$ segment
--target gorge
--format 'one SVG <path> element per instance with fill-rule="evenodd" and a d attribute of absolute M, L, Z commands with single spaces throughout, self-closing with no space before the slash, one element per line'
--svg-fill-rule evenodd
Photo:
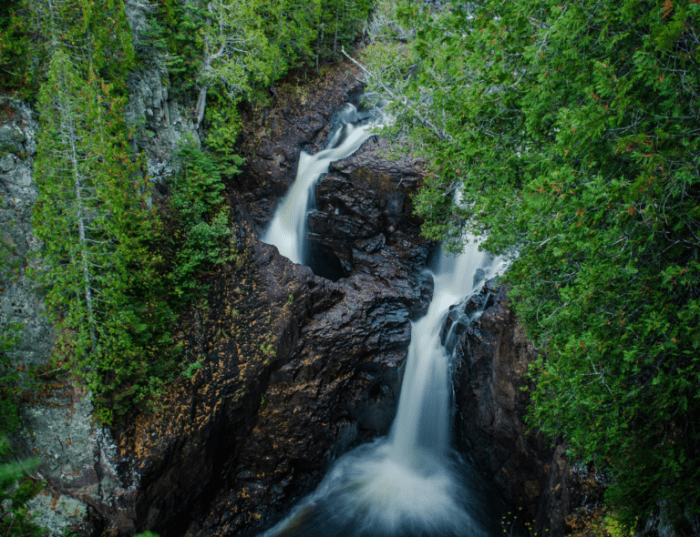
<path fill-rule="evenodd" d="M 698 2 L 629 3 L 484 0 L 478 3 L 389 0 L 55 0 L 12 0 L 0 6 L 0 532 L 3 537 L 450 536 L 697 537 L 700 533 L 698 413 L 700 293 L 698 185 Z"/>
<path fill-rule="evenodd" d="M 473 473 L 450 451 L 451 381 L 452 363 L 440 340 L 440 330 L 449 307 L 472 292 L 499 268 L 473 244 L 457 260 L 440 254 L 436 263 L 434 293 L 426 314 L 412 325 L 412 333 L 396 417 L 389 437 L 357 448 L 335 461 L 317 490 L 294 509 L 293 514 L 265 535 L 476 535 L 487 534 L 479 521 L 485 519 L 492 535 L 500 534 L 500 515 L 506 511 L 490 505 L 493 521 L 484 515 L 489 490 L 470 490 L 459 475 Z M 371 125 L 357 125 L 357 108 L 345 104 L 339 127 L 331 136 L 328 148 L 312 157 L 302 153 L 296 178 L 262 239 L 274 245 L 292 261 L 306 262 L 306 220 L 318 177 L 327 171 L 329 163 L 351 156 L 370 135 Z"/>
<path fill-rule="evenodd" d="M 409 159 L 385 160 L 378 154 L 387 148 L 386 141 L 372 136 L 354 155 L 331 164 L 329 173 L 315 191 L 317 209 L 310 214 L 308 233 L 312 250 L 330 260 L 337 282 L 331 282 L 291 263 L 255 238 L 272 218 L 271 202 L 294 178 L 299 146 L 318 153 L 333 137 L 329 130 L 334 113 L 348 102 L 358 103 L 361 87 L 352 66 L 345 64 L 306 98 L 306 105 L 290 94 L 284 117 L 274 111 L 265 119 L 272 136 L 251 146 L 246 171 L 232 183 L 229 192 L 238 223 L 238 236 L 251 259 L 239 271 L 222 273 L 213 281 L 208 312 L 200 312 L 199 344 L 208 355 L 201 369 L 166 399 L 163 412 L 142 417 L 112 441 L 108 432 L 88 426 L 87 444 L 78 442 L 78 414 L 61 414 L 61 406 L 52 407 L 48 416 L 40 404 L 35 407 L 33 450 L 58 454 L 56 472 L 44 470 L 61 499 L 57 505 L 88 505 L 85 522 L 76 521 L 87 535 L 104 528 L 120 536 L 150 528 L 162 535 L 225 535 L 267 525 L 315 488 L 333 461 L 357 444 L 389 434 L 399 398 L 402 365 L 409 352 L 411 321 L 424 322 L 433 291 L 433 277 L 425 271 L 432 248 L 419 234 L 416 220 L 411 217 L 409 192 L 420 178 L 420 167 Z M 541 492 L 547 488 L 544 459 L 531 491 L 535 517 Z M 67 424 L 59 436 L 41 437 L 41 419 Z M 475 266 L 449 301 L 457 302 L 473 287 Z M 89 438 L 96 438 L 97 463 L 86 462 L 77 449 L 91 451 Z M 442 443 L 451 435 L 451 421 L 443 414 Z M 46 524 L 62 524 L 48 505 Z M 64 473 L 67 466 L 75 468 L 77 479 Z M 61 449 L 59 442 L 71 438 L 71 448 Z M 441 391 L 449 390 L 443 369 Z M 390 445 L 381 441 L 373 449 L 386 450 Z M 248 133 L 261 127 L 247 122 Z M 555 522 L 563 532 L 563 515 Z M 64 389 L 68 402 L 77 400 Z M 444 464 L 457 464 L 451 455 Z M 235 335 L 238 326 L 248 327 Z"/>

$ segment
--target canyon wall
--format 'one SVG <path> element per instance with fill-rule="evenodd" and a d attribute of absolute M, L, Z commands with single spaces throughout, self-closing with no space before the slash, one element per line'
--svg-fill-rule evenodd
<path fill-rule="evenodd" d="M 570 466 L 564 444 L 545 438 L 526 425 L 525 416 L 530 400 L 527 367 L 537 356 L 537 351 L 527 338 L 507 294 L 507 288 L 489 281 L 479 293 L 460 306 L 452 307 L 449 316 L 457 333 L 455 367 L 453 380 L 456 400 L 454 437 L 457 449 L 494 483 L 505 500 L 511 505 L 522 523 L 528 522 L 537 535 L 563 536 L 573 523 L 576 511 L 586 512 L 597 506 L 601 499 L 601 477 L 585 467 Z M 484 312 L 469 322 L 469 317 L 480 311 Z"/>

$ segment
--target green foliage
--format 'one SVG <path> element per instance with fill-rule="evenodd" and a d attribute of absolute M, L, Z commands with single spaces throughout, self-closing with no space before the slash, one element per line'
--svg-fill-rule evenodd
<path fill-rule="evenodd" d="M 14 362 L 11 357 L 11 352 L 17 345 L 20 330 L 18 326 L 12 325 L 0 327 L 0 372 L 0 434 L 5 434 L 13 431 L 19 426 L 18 403 L 18 395 L 21 389 L 21 378 Z"/>
<path fill-rule="evenodd" d="M 488 236 L 482 246 L 490 251 L 514 256 L 508 276 L 517 309 L 544 355 L 531 369 L 536 382 L 529 422 L 551 436 L 563 436 L 577 456 L 594 462 L 614 478 L 605 496 L 626 529 L 642 523 L 667 500 L 671 518 L 700 511 L 700 497 L 694 491 L 700 476 L 700 330 L 700 139 L 696 128 L 700 119 L 699 6 L 696 2 L 588 1 L 569 4 L 547 0 L 502 2 L 486 0 L 470 13 L 456 5 L 438 14 L 409 3 L 400 6 L 380 34 L 382 41 L 368 56 L 371 86 L 393 98 L 394 131 L 407 133 L 413 150 L 426 156 L 433 172 L 415 201 L 419 213 L 425 218 L 424 233 L 458 250 L 467 232 Z"/>
<path fill-rule="evenodd" d="M 356 38 L 371 6 L 369 0 L 342 2 L 334 0 L 286 0 L 264 1 L 218 0 L 211 2 L 190 2 L 185 5 L 176 0 L 168 0 L 153 19 L 154 32 L 158 34 L 157 41 L 167 40 L 169 52 L 168 66 L 178 93 L 190 99 L 193 91 L 198 91 L 195 119 L 198 126 L 206 112 L 208 134 L 206 144 L 227 175 L 236 173 L 241 160 L 235 156 L 234 149 L 241 125 L 237 107 L 245 101 L 258 105 L 268 101 L 267 88 L 294 68 L 337 53 L 342 45 L 352 41 Z"/>
<path fill-rule="evenodd" d="M 46 302 L 58 332 L 56 348 L 71 369 L 93 393 L 98 419 L 109 423 L 113 413 L 122 414 L 134 405 L 159 392 L 172 367 L 161 354 L 170 344 L 169 329 L 175 315 L 162 298 L 163 285 L 157 273 L 158 260 L 148 251 L 159 225 L 146 206 L 147 185 L 129 149 L 121 112 L 124 101 L 91 73 L 89 80 L 81 79 L 65 53 L 58 51 L 53 57 L 46 82 L 39 95 L 42 128 L 39 138 L 35 170 L 41 196 L 34 209 L 34 230 L 44 243 L 43 255 L 49 267 L 38 275 L 46 287 Z"/>
<path fill-rule="evenodd" d="M 23 0 L 22 3 L 28 16 L 29 29 L 35 42 L 33 52 L 48 65 L 54 53 L 60 50 L 69 51 L 73 66 L 84 74 L 89 70 L 110 81 L 120 91 L 125 90 L 126 76 L 135 65 L 135 53 L 133 49 L 131 30 L 126 18 L 123 0 L 109 0 L 105 2 L 96 2 L 92 0 L 57 0 L 50 2 L 42 0 Z"/>
<path fill-rule="evenodd" d="M 320 8 L 320 18 L 318 23 L 317 54 L 323 58 L 339 59 L 341 48 L 354 42 L 361 33 L 374 2 L 367 0 L 322 0 Z"/>
<path fill-rule="evenodd" d="M 35 470 L 38 465 L 38 460 L 28 460 L 20 462 L 9 462 L 13 453 L 5 437 L 0 437 L 0 503 L 4 507 L 0 508 L 0 532 L 3 536 L 12 537 L 40 537 L 44 535 L 44 530 L 32 523 L 26 504 L 31 499 L 42 489 L 42 485 L 29 478 L 25 478 L 26 474 Z"/>
<path fill-rule="evenodd" d="M 29 97 L 36 88 L 34 73 L 30 66 L 30 43 L 27 20 L 22 11 L 20 2 L 3 2 L 0 6 L 0 88 L 18 90 L 21 97 Z"/>
<path fill-rule="evenodd" d="M 208 93 L 208 114 L 209 133 L 206 139 L 206 144 L 211 156 L 216 162 L 222 173 L 227 176 L 232 176 L 239 173 L 239 166 L 243 164 L 244 159 L 236 154 L 236 146 L 241 127 L 241 122 L 237 105 L 241 99 L 236 99 L 234 103 L 230 102 L 227 96 L 221 94 L 216 87 Z"/>
<path fill-rule="evenodd" d="M 21 377 L 12 358 L 11 353 L 18 346 L 21 327 L 15 324 L 3 323 L 0 327 L 0 435 L 8 434 L 14 432 L 19 425 L 18 404 L 18 395 L 21 389 Z M 0 233 L 0 282 L 4 283 L 8 281 L 11 267 L 8 261 L 11 257 L 13 252 L 8 239 Z"/>
<path fill-rule="evenodd" d="M 218 168 L 210 156 L 192 143 L 188 143 L 182 147 L 177 156 L 182 163 L 182 170 L 172 185 L 167 208 L 164 218 L 167 223 L 168 258 L 172 260 L 171 274 L 173 285 L 173 292 L 178 298 L 190 301 L 201 296 L 205 288 L 198 283 L 196 277 L 208 267 L 213 267 L 231 260 L 231 249 L 234 244 L 234 234 L 229 224 L 229 209 L 224 203 L 223 192 L 224 188 Z"/>
<path fill-rule="evenodd" d="M 141 171 L 139 160 L 130 151 L 122 115 L 124 100 L 93 74 L 86 80 L 77 73 L 64 52 L 55 53 L 39 98 L 42 125 L 35 171 L 41 194 L 35 209 L 35 231 L 45 244 L 43 255 L 49 267 L 38 275 L 46 288 L 46 302 L 58 332 L 57 351 L 69 369 L 92 391 L 98 420 L 105 423 L 155 399 L 180 368 L 179 351 L 171 336 L 177 314 L 207 289 L 198 282 L 198 276 L 216 265 L 230 261 L 233 242 L 219 169 L 205 153 L 189 143 L 179 152 L 183 171 L 173 183 L 166 207 L 159 213 L 148 208 L 149 187 Z"/>

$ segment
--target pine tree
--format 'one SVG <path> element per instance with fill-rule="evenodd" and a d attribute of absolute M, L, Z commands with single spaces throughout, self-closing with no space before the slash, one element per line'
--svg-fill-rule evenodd
<path fill-rule="evenodd" d="M 135 64 L 135 55 L 130 28 L 126 18 L 123 0 L 107 0 L 103 2 L 72 0 L 23 0 L 29 15 L 29 26 L 32 34 L 37 41 L 38 55 L 47 65 L 55 52 L 61 49 L 69 55 L 75 67 L 85 76 L 88 68 L 93 70 L 97 75 L 110 81 L 120 90 L 124 90 L 126 76 Z"/>
<path fill-rule="evenodd" d="M 700 354 L 700 139 L 697 132 L 700 121 L 700 4 L 694 1 L 650 2 L 600 0 L 563 3 L 552 0 L 485 1 L 469 7 L 457 2 L 439 13 L 411 2 L 401 2 L 392 19 L 404 25 L 387 24 L 368 71 L 372 86 L 393 96 L 394 131 L 402 130 L 432 168 L 415 200 L 418 213 L 425 218 L 424 233 L 459 249 L 466 231 L 487 236 L 481 246 L 493 252 L 513 256 L 507 276 L 514 307 L 543 354 L 531 370 L 534 388 L 529 423 L 552 437 L 563 437 L 574 455 L 609 473 L 606 499 L 627 526 L 640 528 L 662 506 L 678 528 L 700 512 L 700 497 L 695 491 L 700 480 Z"/>
<path fill-rule="evenodd" d="M 149 252 L 149 244 L 157 230 L 158 222 L 146 206 L 147 187 L 126 143 L 122 114 L 123 100 L 112 95 L 112 87 L 102 84 L 92 72 L 87 80 L 80 77 L 66 52 L 59 50 L 52 59 L 46 81 L 39 94 L 42 129 L 39 139 L 40 150 L 36 163 L 36 175 L 41 195 L 36 207 L 34 221 L 37 234 L 44 242 L 44 254 L 48 266 L 41 276 L 48 289 L 47 302 L 57 327 L 59 352 L 76 367 L 74 371 L 94 393 L 104 421 L 110 418 L 110 408 L 128 397 L 135 404 L 149 392 L 157 391 L 162 381 L 152 370 L 159 368 L 158 349 L 169 342 L 168 335 L 172 314 L 162 298 L 158 298 L 159 282 L 155 266 L 157 262 Z"/>

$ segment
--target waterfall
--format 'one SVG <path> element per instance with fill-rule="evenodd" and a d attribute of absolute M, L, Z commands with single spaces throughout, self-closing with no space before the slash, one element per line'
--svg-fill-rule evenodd
<path fill-rule="evenodd" d="M 414 323 L 397 414 L 389 437 L 358 447 L 336 461 L 317 489 L 297 506 L 286 519 L 266 533 L 264 537 L 329 537 L 333 536 L 364 537 L 492 537 L 502 532 L 499 523 L 499 501 L 473 471 L 450 450 L 451 358 L 440 340 L 440 330 L 449 308 L 479 290 L 485 280 L 505 268 L 504 262 L 478 250 L 478 245 L 472 240 L 461 255 L 453 258 L 442 253 L 433 272 L 435 284 L 434 295 L 426 315 Z"/>
<path fill-rule="evenodd" d="M 306 218 L 309 208 L 309 201 L 313 199 L 313 195 L 316 183 L 321 175 L 327 172 L 330 164 L 334 161 L 349 157 L 372 135 L 372 129 L 377 123 L 378 108 L 373 108 L 370 113 L 358 114 L 357 108 L 348 102 L 340 112 L 338 120 L 340 124 L 330 138 L 327 148 L 314 155 L 301 152 L 295 181 L 278 208 L 267 230 L 262 238 L 263 242 L 276 246 L 280 253 L 295 263 L 301 264 L 307 262 L 306 242 Z M 376 121 L 367 121 L 372 118 Z"/>
<path fill-rule="evenodd" d="M 413 324 L 411 341 L 398 409 L 391 434 L 394 456 L 410 466 L 419 467 L 426 452 L 443 457 L 449 448 L 451 385 L 449 375 L 452 358 L 440 341 L 441 326 L 449 307 L 463 300 L 477 290 L 477 284 L 483 284 L 486 273 L 483 269 L 492 262 L 487 253 L 478 251 L 478 247 L 473 238 L 462 255 L 454 258 L 441 253 L 433 276 L 435 284 L 433 297 L 426 315 Z M 475 281 L 478 270 L 482 279 Z M 494 270 L 501 269 L 500 264 Z"/>
<path fill-rule="evenodd" d="M 412 324 L 412 333 L 397 413 L 389 436 L 358 447 L 337 460 L 316 490 L 299 503 L 285 519 L 266 533 L 264 537 L 439 537 L 494 537 L 502 532 L 499 515 L 500 501 L 460 457 L 450 449 L 451 393 L 450 373 L 453 358 L 441 343 L 440 332 L 449 308 L 479 290 L 484 281 L 504 268 L 503 262 L 480 251 L 473 236 L 462 254 L 455 257 L 441 254 L 432 274 L 435 282 L 434 295 L 426 315 Z M 355 107 L 347 104 L 339 117 L 340 126 L 334 131 L 326 148 L 315 155 L 301 154 L 296 180 L 281 204 L 263 238 L 265 242 L 275 245 L 281 253 L 297 264 L 305 262 L 306 221 L 315 184 L 331 163 L 354 153 L 371 134 L 371 123 L 361 122 Z"/>

